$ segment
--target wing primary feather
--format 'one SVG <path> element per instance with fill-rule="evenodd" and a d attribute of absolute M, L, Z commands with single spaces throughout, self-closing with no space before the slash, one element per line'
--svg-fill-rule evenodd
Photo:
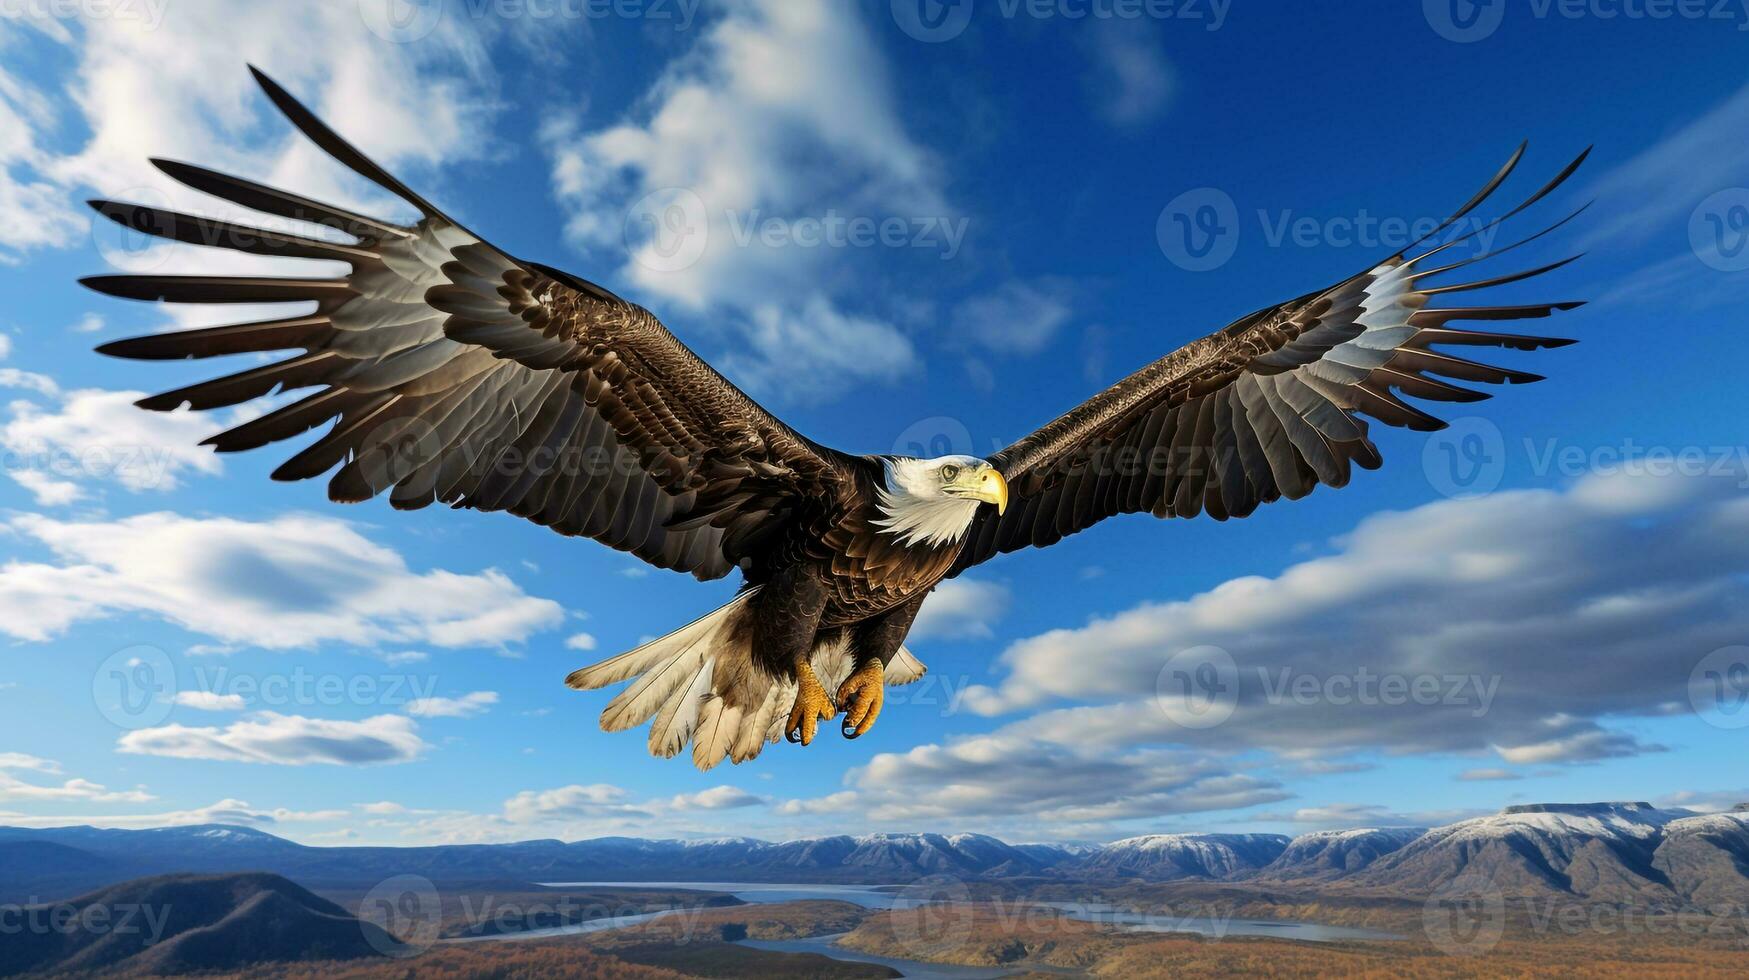
<path fill-rule="evenodd" d="M 182 184 L 250 209 L 290 219 L 329 226 L 360 239 L 388 237 L 410 240 L 415 235 L 410 229 L 351 212 L 285 191 L 188 163 L 154 157 L 150 162 L 168 176 Z"/>

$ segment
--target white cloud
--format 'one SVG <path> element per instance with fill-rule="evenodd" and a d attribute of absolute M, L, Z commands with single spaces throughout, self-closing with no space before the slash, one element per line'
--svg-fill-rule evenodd
<path fill-rule="evenodd" d="M 272 648 L 303 647 L 333 640 L 358 645 L 417 642 L 446 647 L 491 646 L 520 642 L 532 632 L 561 624 L 564 612 L 555 602 L 527 595 L 503 573 L 491 569 L 472 575 L 440 570 L 415 573 L 397 552 L 368 540 L 350 524 L 332 518 L 295 514 L 258 522 L 152 513 L 115 521 L 60 522 L 32 514 L 13 519 L 11 530 L 44 545 L 54 554 L 54 565 L 14 561 L 0 568 L 0 631 L 20 639 L 42 641 L 59 634 L 75 622 L 129 613 L 153 614 L 218 640 Z"/>
<path fill-rule="evenodd" d="M 105 318 L 95 313 L 87 313 L 78 321 L 69 328 L 74 332 L 81 333 L 92 333 L 101 332 L 106 326 Z"/>
<path fill-rule="evenodd" d="M 12 752 L 2 752 L 0 756 L 0 770 L 28 770 L 51 774 L 59 774 L 62 770 L 57 762 L 28 754 Z"/>
<path fill-rule="evenodd" d="M 1607 244 L 1611 249 L 1661 239 L 1690 240 L 1690 223 L 1705 200 L 1715 193 L 1744 186 L 1749 164 L 1749 148 L 1732 136 L 1749 126 L 1749 88 L 1748 84 L 1633 157 L 1598 176 L 1584 191 L 1584 199 L 1611 202 L 1601 215 L 1593 208 L 1577 246 L 1587 248 Z M 1597 303 L 1657 303 L 1661 309 L 1704 309 L 1737 303 L 1741 296 L 1740 276 L 1722 273 L 1714 267 L 1720 259 L 1701 255 L 1691 247 L 1615 277 Z M 1717 252 L 1716 240 L 1706 249 Z"/>
<path fill-rule="evenodd" d="M 201 808 L 145 814 L 28 816 L 14 813 L 0 814 L 9 825 L 27 827 L 58 827 L 76 825 L 123 829 L 151 829 L 170 826 L 187 826 L 211 824 L 223 824 L 251 827 L 269 827 L 282 822 L 318 822 L 345 818 L 350 815 L 345 810 L 296 811 L 284 808 L 260 809 L 238 799 L 225 799 Z"/>
<path fill-rule="evenodd" d="M 1632 729 L 1632 718 L 1687 711 L 1690 673 L 1704 655 L 1749 636 L 1749 509 L 1741 506 L 1740 471 L 1723 475 L 1659 476 L 1626 473 L 1588 478 L 1567 491 L 1514 491 L 1372 516 L 1336 542 L 1335 554 L 1296 564 L 1274 577 L 1244 577 L 1183 601 L 1147 603 L 1077 628 L 1055 630 L 1013 643 L 1000 658 L 1009 675 L 995 688 L 972 688 L 963 703 L 991 715 L 1059 699 L 1097 702 L 1043 712 L 1013 724 L 1009 730 L 1061 744 L 1181 744 L 1266 749 L 1294 759 L 1375 749 L 1398 753 L 1491 751 L 1511 763 L 1580 762 L 1657 750 Z M 1162 677 L 1173 657 L 1208 648 L 1223 650 L 1233 659 L 1232 716 L 1212 728 L 1185 727 L 1171 714 Z"/>
<path fill-rule="evenodd" d="M 713 810 L 736 809 L 760 805 L 766 802 L 764 798 L 734 786 L 720 785 L 690 794 L 680 794 L 666 802 L 665 807 L 671 810 Z"/>
<path fill-rule="evenodd" d="M 1009 590 L 1003 585 L 978 579 L 957 578 L 941 583 L 924 602 L 909 636 L 915 640 L 985 638 L 993 635 L 992 627 L 1006 611 L 1011 598 Z"/>
<path fill-rule="evenodd" d="M 127 732 L 118 741 L 118 751 L 131 754 L 297 766 L 313 764 L 362 765 L 408 762 L 416 758 L 427 748 L 411 718 L 395 715 L 381 715 L 357 721 L 326 720 L 264 711 L 223 728 L 168 725 Z"/>
<path fill-rule="evenodd" d="M 1749 84 L 1672 132 L 1668 136 L 1593 180 L 1582 198 L 1612 201 L 1610 211 L 1587 222 L 1581 247 L 1608 242 L 1614 246 L 1646 240 L 1677 223 L 1684 227 L 1694 207 L 1713 192 L 1742 184 L 1745 168 L 1749 166 L 1749 147 L 1733 136 L 1749 127 Z"/>
<path fill-rule="evenodd" d="M 32 469 L 18 469 L 7 473 L 11 478 L 30 493 L 39 506 L 50 507 L 64 506 L 82 499 L 85 493 L 78 484 L 63 480 L 57 480 L 40 470 Z"/>
<path fill-rule="evenodd" d="M 1071 290 L 1065 282 L 1054 278 L 1037 281 L 1009 281 L 990 291 L 961 301 L 949 319 L 954 339 L 994 353 L 1027 355 L 1037 353 L 1045 347 L 1072 315 Z"/>
<path fill-rule="evenodd" d="M 371 33 L 356 4 L 347 2 L 237 5 L 215 0 L 183 0 L 161 6 L 162 19 L 93 15 L 71 23 L 38 23 L 77 60 L 66 93 L 34 90 L 5 75 L 0 80 L 0 141 L 0 213 L 30 218 L 8 226 L 4 245 L 15 249 L 71 245 L 87 226 L 68 198 L 81 184 L 107 194 L 145 191 L 174 200 L 193 199 L 148 168 L 147 155 L 169 156 L 282 180 L 295 177 L 303 190 L 321 196 L 341 191 L 333 165 L 311 166 L 320 153 L 276 127 L 265 141 L 255 131 L 264 109 L 242 64 L 260 64 L 308 100 L 343 132 L 364 135 L 372 153 L 390 164 L 426 164 L 479 154 L 492 144 L 480 132 L 485 99 L 469 94 L 487 83 L 482 34 L 449 18 L 419 44 L 387 44 Z M 70 125 L 74 117 L 91 136 L 74 154 L 55 158 L 39 148 L 35 134 Z"/>
<path fill-rule="evenodd" d="M 405 709 L 408 714 L 419 717 L 442 717 L 465 718 L 484 713 L 499 700 L 499 694 L 491 691 L 478 691 L 456 698 L 435 697 L 414 699 L 407 704 Z"/>
<path fill-rule="evenodd" d="M 670 63 L 636 112 L 619 123 L 586 134 L 560 124 L 546 129 L 558 194 L 570 213 L 569 234 L 598 254 L 617 254 L 631 230 L 633 257 L 619 273 L 629 283 L 666 302 L 670 312 L 710 313 L 729 322 L 743 355 L 719 362 L 757 388 L 780 371 L 789 395 L 807 378 L 805 395 L 826 393 L 847 381 L 894 378 L 915 366 L 915 354 L 906 336 L 872 313 L 850 309 L 843 295 L 852 260 L 844 248 L 777 245 L 736 233 L 751 223 L 828 217 L 919 220 L 950 218 L 927 154 L 904 133 L 878 48 L 855 7 L 820 0 L 733 0 L 685 53 Z M 677 269 L 665 257 L 667 239 L 646 238 L 627 208 L 649 194 L 676 188 L 696 195 L 688 229 L 703 245 L 698 260 Z"/>
<path fill-rule="evenodd" d="M 795 815 L 853 812 L 872 822 L 893 826 L 939 825 L 950 821 L 958 829 L 985 828 L 997 833 L 1005 824 L 1086 828 L 1129 819 L 1244 807 L 1286 799 L 1288 794 L 1274 781 L 1225 769 L 1217 761 L 1188 753 L 1157 750 L 1111 752 L 1096 748 L 1087 750 L 1010 733 L 971 736 L 945 744 L 927 744 L 902 753 L 883 753 L 845 775 L 846 791 L 819 798 L 786 801 L 778 812 Z"/>
<path fill-rule="evenodd" d="M 0 448 L 26 465 L 11 467 L 8 475 L 35 493 L 40 504 L 66 503 L 83 496 L 81 481 L 113 480 L 132 492 L 176 490 L 180 475 L 193 471 L 214 476 L 223 470 L 218 456 L 198 443 L 218 430 L 214 420 L 189 411 L 162 413 L 139 410 L 133 403 L 143 396 L 143 392 L 88 389 L 68 392 L 52 410 L 22 399 L 8 405 L 9 418 L 0 429 Z"/>
<path fill-rule="evenodd" d="M 116 802 L 146 802 L 152 800 L 153 796 L 141 789 L 112 791 L 102 785 L 85 779 L 71 778 L 57 785 L 43 785 L 26 782 L 10 774 L 6 769 L 21 769 L 47 775 L 61 775 L 59 765 L 47 760 L 20 754 L 8 753 L 0 756 L 0 801 L 62 802 L 67 801 L 79 801 L 109 803 Z"/>
<path fill-rule="evenodd" d="M 55 182 L 45 175 L 53 159 L 40 145 L 40 137 L 54 128 L 54 112 L 47 98 L 0 69 L 0 216 L 0 264 L 15 264 L 23 252 L 42 247 L 66 247 L 78 241 L 87 227 L 86 219 L 71 205 Z M 0 51 L 8 47 L 10 27 L 0 21 Z"/>
<path fill-rule="evenodd" d="M 53 379 L 43 374 L 12 368 L 0 368 L 0 388 L 12 388 L 30 391 L 45 396 L 54 396 L 59 394 L 59 387 Z"/>
<path fill-rule="evenodd" d="M 505 801 L 502 818 L 514 824 L 537 824 L 557 821 L 595 820 L 606 817 L 648 817 L 649 813 L 630 804 L 629 795 L 623 788 L 607 784 L 574 785 L 542 791 L 523 791 Z"/>
<path fill-rule="evenodd" d="M 567 638 L 564 645 L 569 649 L 587 651 L 597 649 L 597 640 L 592 634 L 585 632 L 579 632 Z"/>
<path fill-rule="evenodd" d="M 244 710 L 247 706 L 245 699 L 239 694 L 221 694 L 211 691 L 201 690 L 177 691 L 172 701 L 177 705 L 203 711 L 219 712 Z"/>
<path fill-rule="evenodd" d="M 1498 768 L 1476 768 L 1464 770 L 1456 776 L 1457 780 L 1469 782 L 1478 781 L 1514 781 L 1524 779 L 1523 774 L 1510 770 Z"/>

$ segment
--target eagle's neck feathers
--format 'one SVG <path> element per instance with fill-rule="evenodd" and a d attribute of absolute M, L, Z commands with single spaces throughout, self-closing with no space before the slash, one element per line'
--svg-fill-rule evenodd
<path fill-rule="evenodd" d="M 904 458 L 883 460 L 883 480 L 876 485 L 877 506 L 880 516 L 871 522 L 877 528 L 896 537 L 902 545 L 938 547 L 961 540 L 970 528 L 979 507 L 979 500 L 942 494 L 929 470 L 928 461 Z"/>

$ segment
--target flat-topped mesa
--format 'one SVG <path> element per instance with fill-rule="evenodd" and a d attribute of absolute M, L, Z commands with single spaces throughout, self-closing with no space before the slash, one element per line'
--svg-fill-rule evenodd
<path fill-rule="evenodd" d="M 1537 813 L 1549 813 L 1583 815 L 1595 815 L 1609 813 L 1629 813 L 1653 811 L 1657 809 L 1650 802 L 1597 802 L 1595 803 L 1545 803 L 1510 805 L 1500 811 L 1500 815 L 1507 815 Z"/>

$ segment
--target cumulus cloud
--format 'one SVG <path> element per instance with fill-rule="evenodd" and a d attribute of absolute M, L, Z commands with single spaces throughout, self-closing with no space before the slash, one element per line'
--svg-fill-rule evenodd
<path fill-rule="evenodd" d="M 1688 711 L 1690 673 L 1708 652 L 1739 642 L 1748 630 L 1749 515 L 1734 477 L 1624 473 L 1586 479 L 1567 491 L 1531 490 L 1449 501 L 1369 518 L 1335 543 L 1335 554 L 1296 564 L 1275 577 L 1241 577 L 1188 600 L 1148 603 L 1078 628 L 1057 630 L 1019 641 L 1001 655 L 1009 675 L 996 687 L 968 691 L 966 705 L 990 715 L 1060 699 L 1111 703 L 1049 710 L 1014 724 L 1013 730 L 1064 744 L 1126 745 L 1160 743 L 1262 748 L 1302 757 L 1374 748 L 1396 753 L 1490 751 L 1512 763 L 1579 762 L 1657 750 L 1628 727 L 1632 718 Z M 1219 725 L 1186 726 L 1173 665 L 1192 678 L 1206 671 L 1231 713 Z"/>
<path fill-rule="evenodd" d="M 143 193 L 177 203 L 199 199 L 149 169 L 148 154 L 188 159 L 273 180 L 295 179 L 304 191 L 356 200 L 361 190 L 332 165 L 313 166 L 320 153 L 276 127 L 268 137 L 258 130 L 265 110 L 241 65 L 246 61 L 263 66 L 305 97 L 343 132 L 367 135 L 371 152 L 392 165 L 418 165 L 480 154 L 491 143 L 481 138 L 490 85 L 481 31 L 446 21 L 418 44 L 393 44 L 373 34 L 356 4 L 340 2 L 236 6 L 217 0 L 187 0 L 161 6 L 158 18 L 95 15 L 34 23 L 76 62 L 66 92 L 36 89 L 10 76 L 0 75 L 0 154 L 0 213 L 10 214 L 0 248 L 60 247 L 71 244 L 87 227 L 70 197 L 82 185 L 106 194 Z M 90 136 L 76 152 L 54 156 L 41 148 L 41 134 L 76 124 Z M 130 257 L 158 263 L 163 254 Z"/>
<path fill-rule="evenodd" d="M 433 697 L 414 699 L 407 704 L 405 709 L 408 714 L 419 717 L 441 717 L 466 718 L 482 714 L 499 701 L 499 693 L 490 691 L 476 691 L 458 698 Z"/>
<path fill-rule="evenodd" d="M 395 715 L 381 715 L 357 721 L 329 720 L 264 711 L 223 728 L 168 725 L 127 732 L 118 741 L 118 751 L 130 754 L 296 766 L 315 764 L 360 765 L 397 763 L 415 760 L 427 747 L 411 718 Z"/>
<path fill-rule="evenodd" d="M 946 744 L 926 744 L 902 753 L 882 753 L 844 776 L 851 789 L 817 798 L 788 800 L 778 810 L 788 816 L 852 812 L 877 823 L 899 826 L 951 824 L 960 828 L 981 826 L 996 830 L 1009 821 L 1060 827 L 1081 827 L 1137 818 L 1239 808 L 1287 799 L 1288 794 L 1273 780 L 1228 770 L 1211 758 L 1175 751 L 1146 749 L 1118 752 L 1078 748 L 1009 733 L 966 737 Z"/>
<path fill-rule="evenodd" d="M 564 645 L 569 649 L 587 651 L 597 649 L 597 640 L 593 635 L 587 632 L 579 632 L 567 638 Z"/>
<path fill-rule="evenodd" d="M 1006 587 L 997 583 L 977 579 L 958 578 L 942 582 L 925 601 L 909 635 L 913 640 L 987 638 L 993 635 L 993 626 L 1007 610 L 1012 596 Z"/>
<path fill-rule="evenodd" d="M 19 639 L 41 641 L 60 634 L 75 622 L 131 613 L 155 615 L 218 640 L 270 648 L 291 648 L 336 641 L 362 646 L 414 642 L 446 647 L 491 646 L 520 642 L 533 632 L 561 624 L 564 613 L 556 602 L 527 595 L 503 573 L 491 569 L 472 575 L 440 570 L 414 572 L 396 551 L 370 541 L 350 524 L 333 518 L 294 514 L 258 522 L 152 513 L 114 521 L 61 522 L 34 515 L 14 518 L 10 530 L 45 546 L 55 558 L 52 564 L 13 561 L 0 569 L 0 631 Z"/>
<path fill-rule="evenodd" d="M 144 392 L 90 389 L 69 392 L 62 396 L 52 390 L 43 394 L 60 396 L 51 408 L 19 399 L 7 406 L 8 418 L 0 428 L 0 446 L 14 461 L 7 474 L 31 491 L 44 507 L 68 503 L 86 495 L 81 484 L 112 480 L 132 492 L 175 490 L 188 473 L 215 475 L 223 471 L 218 456 L 198 443 L 218 429 L 213 420 L 187 411 L 164 413 L 142 411 L 133 404 Z"/>
<path fill-rule="evenodd" d="M 650 817 L 650 811 L 631 805 L 627 791 L 620 787 L 607 784 L 574 785 L 549 790 L 520 792 L 505 801 L 503 808 L 503 819 L 516 824 L 538 824 L 559 821 L 596 820 L 604 818 Z"/>
<path fill-rule="evenodd" d="M 720 785 L 694 793 L 677 795 L 666 802 L 665 808 L 672 810 L 715 810 L 736 809 L 761 805 L 766 802 L 764 798 L 734 786 Z"/>
<path fill-rule="evenodd" d="M 244 710 L 247 706 L 246 700 L 240 694 L 222 694 L 205 690 L 177 691 L 173 699 L 174 704 L 181 706 L 203 711 L 219 712 Z"/>
<path fill-rule="evenodd" d="M 582 133 L 575 125 L 553 125 L 546 131 L 558 194 L 568 210 L 572 240 L 602 255 L 627 247 L 633 254 L 619 275 L 677 312 L 711 313 L 726 319 L 742 353 L 716 358 L 727 370 L 757 387 L 780 370 L 787 394 L 820 394 L 848 381 L 895 378 L 917 360 L 909 338 L 876 314 L 850 306 L 843 248 L 801 245 L 802 237 L 769 239 L 757 234 L 768 218 L 784 223 L 830 218 L 950 219 L 926 152 L 903 131 L 878 47 L 856 7 L 819 0 L 734 0 L 662 74 L 634 113 L 605 128 Z M 661 196 L 651 229 L 635 218 L 650 194 Z"/>

